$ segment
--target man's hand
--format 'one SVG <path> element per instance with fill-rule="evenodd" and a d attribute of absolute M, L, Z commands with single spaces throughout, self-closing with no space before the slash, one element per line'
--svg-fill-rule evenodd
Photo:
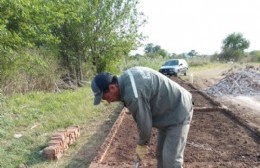
<path fill-rule="evenodd" d="M 144 146 L 138 145 L 137 145 L 136 149 L 136 153 L 142 161 L 144 157 L 147 153 L 148 149 L 147 150 L 147 145 L 142 145 Z"/>

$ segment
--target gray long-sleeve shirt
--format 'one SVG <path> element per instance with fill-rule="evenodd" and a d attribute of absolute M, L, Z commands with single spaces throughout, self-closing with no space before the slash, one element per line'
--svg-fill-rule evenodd
<path fill-rule="evenodd" d="M 118 77 L 118 80 L 120 91 L 121 100 L 129 110 L 137 124 L 139 135 L 138 144 L 141 145 L 148 143 L 150 139 L 152 127 L 156 128 L 161 129 L 178 124 L 181 124 L 189 117 L 192 110 L 192 97 L 190 93 L 178 84 L 173 81 L 167 77 L 156 71 L 149 68 L 143 67 L 133 67 L 124 72 L 121 76 Z"/>

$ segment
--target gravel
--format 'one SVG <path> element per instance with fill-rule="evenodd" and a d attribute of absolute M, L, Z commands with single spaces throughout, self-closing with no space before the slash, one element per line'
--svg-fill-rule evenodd
<path fill-rule="evenodd" d="M 218 96 L 223 96 L 227 95 L 238 96 L 242 95 L 249 96 L 260 96 L 260 76 L 259 67 L 255 67 L 251 66 L 243 69 L 238 70 L 235 72 L 231 70 L 230 70 L 225 74 L 226 76 L 216 84 L 206 90 L 206 93 L 211 95 Z"/>

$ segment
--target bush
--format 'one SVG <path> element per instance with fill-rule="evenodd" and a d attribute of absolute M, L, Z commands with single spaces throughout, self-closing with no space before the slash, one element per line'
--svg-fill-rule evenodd
<path fill-rule="evenodd" d="M 238 50 L 237 48 L 237 50 L 226 48 L 228 49 L 224 49 L 222 53 L 219 56 L 220 60 L 223 61 L 238 61 L 242 59 L 242 58 L 246 56 L 243 51 L 244 50 Z"/>
<path fill-rule="evenodd" d="M 249 53 L 249 55 L 250 61 L 255 62 L 260 62 L 260 51 L 253 51 Z"/>
<path fill-rule="evenodd" d="M 32 49 L 19 53 L 15 53 L 8 55 L 10 61 L 5 63 L 6 67 L 3 72 L 0 78 L 2 91 L 6 94 L 10 94 L 16 92 L 20 92 L 25 93 L 29 91 L 36 90 L 41 90 L 50 91 L 54 90 L 56 86 L 56 82 L 59 77 L 57 71 L 58 67 L 56 57 L 49 51 Z"/>
<path fill-rule="evenodd" d="M 125 70 L 132 67 L 136 66 L 140 66 L 149 67 L 156 70 L 160 70 L 159 69 L 162 65 L 167 59 L 166 58 L 158 57 L 154 58 L 153 56 L 153 58 L 144 56 L 132 56 L 127 58 L 123 61 L 125 62 L 121 64 L 121 68 L 119 69 L 124 70 Z"/>
<path fill-rule="evenodd" d="M 189 66 L 189 67 L 200 66 L 207 64 L 210 62 L 210 57 L 208 56 L 198 56 L 194 57 L 187 59 Z"/>

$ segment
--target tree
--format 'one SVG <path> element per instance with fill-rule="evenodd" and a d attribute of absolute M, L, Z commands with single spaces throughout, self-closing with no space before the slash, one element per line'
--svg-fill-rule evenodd
<path fill-rule="evenodd" d="M 30 54 L 28 51 L 41 46 L 48 48 L 55 46 L 59 43 L 59 39 L 52 34 L 51 28 L 58 25 L 64 21 L 60 16 L 62 16 L 59 12 L 52 10 L 53 5 L 52 1 L 38 0 L 2 0 L 0 3 L 0 53 L 0 84 L 2 84 L 2 81 L 6 81 L 4 78 L 6 77 L 15 76 L 15 74 L 21 72 L 30 74 L 31 64 L 37 62 L 39 67 L 45 67 L 45 62 L 34 54 L 31 52 Z"/>
<path fill-rule="evenodd" d="M 149 43 L 145 46 L 144 50 L 145 54 L 152 53 L 154 53 L 154 44 L 153 43 Z"/>
<path fill-rule="evenodd" d="M 187 54 L 192 57 L 197 55 L 198 53 L 194 50 L 192 50 Z"/>
<path fill-rule="evenodd" d="M 142 38 L 142 34 L 138 33 L 138 29 L 144 22 L 141 17 L 143 15 L 137 11 L 137 4 L 140 2 L 137 0 L 90 0 L 90 4 L 86 10 L 88 12 L 86 13 L 84 29 L 86 30 L 84 34 L 84 39 L 85 45 L 89 47 L 89 53 L 91 56 L 91 60 L 93 64 L 96 68 L 96 73 L 110 68 L 110 72 L 115 66 L 116 60 L 120 59 L 123 55 L 127 55 L 132 49 L 136 47 L 138 39 Z"/>
<path fill-rule="evenodd" d="M 156 56 L 159 55 L 163 57 L 165 57 L 169 55 L 166 50 L 162 49 L 161 46 L 157 45 L 155 45 L 152 43 L 148 43 L 145 47 L 144 51 L 146 55 L 152 56 Z"/>
<path fill-rule="evenodd" d="M 250 42 L 244 38 L 242 34 L 240 33 L 233 33 L 229 35 L 223 40 L 222 53 L 220 54 L 220 58 L 226 60 L 232 60 L 236 61 L 240 59 L 241 57 L 245 56 L 244 51 L 245 49 L 249 48 Z"/>
<path fill-rule="evenodd" d="M 154 43 L 148 43 L 145 48 L 144 50 L 146 54 L 154 54 L 159 53 L 162 49 L 161 50 L 161 46 L 157 45 L 152 44 Z"/>
<path fill-rule="evenodd" d="M 2 0 L 0 4 L 0 58 L 0 67 L 1 77 L 4 70 L 13 69 L 16 59 L 13 57 L 19 57 L 19 60 L 27 59 L 22 52 L 27 50 L 36 49 L 52 50 L 55 57 L 59 59 L 61 68 L 66 70 L 72 76 L 80 80 L 82 79 L 82 69 L 85 64 L 94 65 L 87 69 L 95 68 L 97 72 L 108 70 L 112 67 L 117 70 L 115 63 L 122 57 L 128 54 L 132 49 L 136 47 L 139 41 L 143 36 L 138 32 L 138 28 L 144 24 L 143 15 L 137 9 L 138 0 L 76 0 L 78 1 L 62 0 L 58 1 L 54 0 Z M 30 54 L 29 57 L 34 59 L 35 55 Z M 10 52 L 19 52 L 16 56 Z M 20 66 L 17 66 L 19 71 Z"/>
<path fill-rule="evenodd" d="M 49 44 L 51 45 L 56 44 L 59 42 L 57 37 L 52 33 L 51 28 L 59 25 L 64 22 L 64 15 L 62 15 L 61 11 L 54 10 L 57 4 L 53 1 L 35 0 L 15 0 L 11 1 L 7 0 L 2 0 L 0 7 L 0 16 L 1 14 L 0 22 L 0 30 L 1 32 L 0 37 L 5 40 L 0 42 L 0 46 L 3 46 L 4 49 L 12 49 L 19 50 L 19 47 L 30 47 L 44 45 Z M 62 6 L 60 10 L 63 10 Z"/>

